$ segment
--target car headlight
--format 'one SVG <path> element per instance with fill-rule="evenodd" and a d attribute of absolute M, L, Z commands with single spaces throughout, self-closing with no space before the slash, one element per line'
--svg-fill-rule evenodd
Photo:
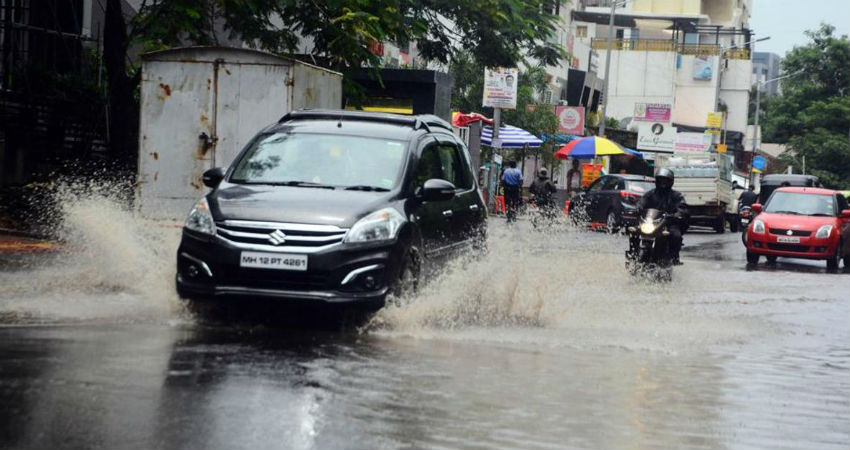
<path fill-rule="evenodd" d="M 215 235 L 216 230 L 215 224 L 206 198 L 201 198 L 195 205 L 189 214 L 185 223 L 185 228 L 201 233 L 212 235 Z"/>
<path fill-rule="evenodd" d="M 657 227 L 652 222 L 646 221 L 647 222 L 643 222 L 640 226 L 640 230 L 643 234 L 647 234 L 648 235 L 654 233 Z"/>
<path fill-rule="evenodd" d="M 349 231 L 346 235 L 344 242 L 349 243 L 362 243 L 387 241 L 395 239 L 406 218 L 393 208 L 385 208 L 369 214 L 358 221 Z"/>
<path fill-rule="evenodd" d="M 753 222 L 753 226 L 752 230 L 754 233 L 763 234 L 765 233 L 765 226 L 763 221 L 758 219 Z"/>
<path fill-rule="evenodd" d="M 828 238 L 830 235 L 832 231 L 833 227 L 832 225 L 822 225 L 817 231 L 815 235 L 815 238 Z"/>

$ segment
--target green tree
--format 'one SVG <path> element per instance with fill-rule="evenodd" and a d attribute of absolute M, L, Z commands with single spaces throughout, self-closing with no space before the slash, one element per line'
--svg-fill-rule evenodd
<path fill-rule="evenodd" d="M 783 62 L 784 73 L 802 73 L 783 81 L 781 95 L 771 99 L 765 107 L 765 119 L 764 142 L 787 143 L 790 152 L 782 155 L 782 161 L 800 168 L 805 156 L 807 171 L 820 177 L 826 186 L 834 188 L 850 188 L 850 40 L 845 36 L 838 37 L 834 35 L 834 27 L 824 24 L 817 30 L 806 32 L 811 42 L 788 52 Z"/>

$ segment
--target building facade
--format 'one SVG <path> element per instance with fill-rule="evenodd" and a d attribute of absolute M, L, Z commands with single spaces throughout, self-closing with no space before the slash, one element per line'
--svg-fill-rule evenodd
<path fill-rule="evenodd" d="M 751 82 L 754 84 L 779 77 L 781 70 L 781 57 L 777 54 L 766 52 L 754 52 L 753 57 L 753 68 Z M 762 86 L 762 95 L 775 95 L 780 92 L 780 82 L 775 82 Z"/>

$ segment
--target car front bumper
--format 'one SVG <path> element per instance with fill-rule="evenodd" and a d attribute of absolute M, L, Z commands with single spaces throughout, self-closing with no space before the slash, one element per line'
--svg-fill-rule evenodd
<path fill-rule="evenodd" d="M 176 289 L 180 297 L 201 300 L 248 297 L 316 304 L 361 306 L 367 308 L 381 308 L 391 287 L 391 280 L 397 279 L 403 255 L 403 246 L 399 241 L 383 246 L 364 248 L 347 248 L 343 243 L 308 255 L 307 271 L 247 268 L 240 266 L 241 254 L 245 249 L 219 237 L 200 236 L 194 233 L 184 231 L 182 240 L 177 253 Z"/>
<path fill-rule="evenodd" d="M 838 243 L 836 239 L 830 238 L 801 237 L 799 243 L 787 243 L 777 242 L 780 236 L 768 233 L 760 234 L 753 233 L 751 230 L 747 232 L 746 242 L 748 251 L 760 255 L 822 260 L 834 257 L 838 249 Z"/>

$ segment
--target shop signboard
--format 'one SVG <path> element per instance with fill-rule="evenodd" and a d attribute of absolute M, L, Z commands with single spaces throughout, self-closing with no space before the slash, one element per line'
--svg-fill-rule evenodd
<path fill-rule="evenodd" d="M 706 119 L 706 128 L 721 128 L 723 120 L 723 114 L 720 112 L 708 112 Z"/>
<path fill-rule="evenodd" d="M 677 128 L 664 123 L 648 123 L 639 125 L 637 146 L 639 150 L 644 150 L 668 153 L 673 153 L 676 147 L 677 135 Z"/>
<path fill-rule="evenodd" d="M 703 133 L 691 132 L 682 132 L 677 134 L 675 149 L 675 153 L 687 153 L 691 154 L 700 153 L 705 153 L 709 151 L 712 143 L 712 135 Z"/>
<path fill-rule="evenodd" d="M 559 122 L 558 132 L 563 133 L 577 135 L 584 135 L 585 111 L 585 107 L 565 106 L 557 106 L 555 109 Z"/>
<path fill-rule="evenodd" d="M 635 103 L 633 120 L 639 122 L 654 122 L 671 123 L 671 118 L 672 107 L 670 104 L 654 103 Z"/>
<path fill-rule="evenodd" d="M 713 68 L 714 56 L 699 55 L 694 57 L 693 70 L 693 78 L 696 80 L 711 80 L 713 76 Z"/>
<path fill-rule="evenodd" d="M 508 109 L 516 109 L 516 104 L 517 92 L 518 72 L 518 68 L 495 68 L 493 69 L 485 68 L 485 79 L 483 93 L 483 106 L 490 107 Z"/>

